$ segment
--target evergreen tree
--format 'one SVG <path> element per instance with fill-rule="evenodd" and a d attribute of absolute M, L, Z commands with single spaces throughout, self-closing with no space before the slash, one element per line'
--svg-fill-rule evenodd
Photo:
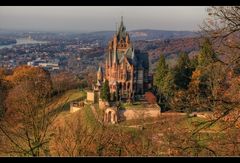
<path fill-rule="evenodd" d="M 158 100 L 158 102 L 163 110 L 167 109 L 169 108 L 168 103 L 169 98 L 173 95 L 174 85 L 173 75 L 171 70 L 169 69 L 167 64 L 166 63 L 165 59 L 163 55 L 160 55 L 160 59 L 159 59 L 154 78 L 154 83 L 157 88 Z"/>
<path fill-rule="evenodd" d="M 198 66 L 198 56 L 194 56 L 191 60 L 190 58 L 190 63 L 193 70 L 195 70 Z"/>
<path fill-rule="evenodd" d="M 177 63 L 177 64 L 174 69 L 174 84 L 175 84 L 177 89 L 187 89 L 190 81 L 191 81 L 191 77 L 193 69 L 191 65 L 190 59 L 186 53 L 181 53 L 179 56 Z"/>
<path fill-rule="evenodd" d="M 169 70 L 165 77 L 164 78 L 162 90 L 163 95 L 167 98 L 171 97 L 172 95 L 173 97 L 174 91 L 174 77 L 173 72 Z"/>
<path fill-rule="evenodd" d="M 209 65 L 211 63 L 215 62 L 217 58 L 217 56 L 213 49 L 212 45 L 209 39 L 207 37 L 204 41 L 200 51 L 200 54 L 198 56 L 198 65 L 203 67 Z"/>
<path fill-rule="evenodd" d="M 157 87 L 159 91 L 160 90 L 163 88 L 164 83 L 164 79 L 168 72 L 168 65 L 166 63 L 165 58 L 163 54 L 162 55 L 161 53 L 160 58 L 157 65 L 156 72 L 154 78 L 154 83 Z"/>
<path fill-rule="evenodd" d="M 110 93 L 109 84 L 108 80 L 105 80 L 105 81 L 102 88 L 101 87 L 101 91 L 100 95 L 101 99 L 105 101 L 109 101 L 110 97 Z"/>
<path fill-rule="evenodd" d="M 169 100 L 173 97 L 174 93 L 174 77 L 173 72 L 169 70 L 165 77 L 164 76 L 163 87 L 161 89 L 161 93 L 163 96 L 160 102 L 160 105 L 163 110 L 168 110 L 170 108 L 169 104 Z"/>

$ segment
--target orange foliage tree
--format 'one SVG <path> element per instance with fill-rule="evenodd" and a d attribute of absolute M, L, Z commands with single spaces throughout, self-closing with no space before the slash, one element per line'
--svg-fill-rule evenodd
<path fill-rule="evenodd" d="M 48 105 L 50 98 L 52 88 L 51 79 L 49 73 L 43 69 L 38 67 L 20 66 L 14 70 L 13 74 L 6 77 L 6 80 L 10 82 L 11 87 L 9 91 L 5 101 L 6 105 L 6 112 L 4 118 L 1 122 L 0 130 L 3 135 L 2 138 L 6 144 L 2 145 L 4 149 L 8 149 L 8 153 L 22 155 L 39 156 L 43 151 L 47 155 L 47 145 L 49 141 L 49 136 L 48 129 L 50 124 L 53 119 L 50 111 Z"/>
<path fill-rule="evenodd" d="M 144 96 L 147 101 L 151 104 L 155 104 L 157 100 L 155 95 L 151 92 L 146 92 Z"/>

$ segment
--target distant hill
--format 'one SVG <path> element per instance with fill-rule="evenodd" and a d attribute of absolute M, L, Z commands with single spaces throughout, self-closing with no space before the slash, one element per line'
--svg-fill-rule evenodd
<path fill-rule="evenodd" d="M 199 35 L 195 32 L 189 31 L 174 31 L 160 30 L 156 30 L 144 29 L 142 30 L 135 30 L 129 31 L 130 36 L 131 40 L 135 41 L 138 40 L 164 40 L 173 39 L 184 38 L 195 37 Z M 79 34 L 78 37 L 82 39 L 90 41 L 97 40 L 101 40 L 102 42 L 102 46 L 106 46 L 108 41 L 110 40 L 113 35 L 114 35 L 115 31 L 97 31 L 99 32 L 94 32 Z"/>
<path fill-rule="evenodd" d="M 129 32 L 130 36 L 133 40 L 159 40 L 174 39 L 181 38 L 194 37 L 198 36 L 198 34 L 194 32 L 190 31 L 176 31 L 158 30 L 153 30 L 146 29 L 142 30 L 134 30 Z"/>
<path fill-rule="evenodd" d="M 171 65 L 174 65 L 176 60 L 178 56 L 181 52 L 185 52 L 191 56 L 189 57 L 192 57 L 197 54 L 197 52 L 199 49 L 200 38 L 198 37 L 182 37 L 184 38 L 180 38 L 161 40 L 154 40 L 148 41 L 150 40 L 139 40 L 134 42 L 134 47 L 139 50 L 143 52 L 148 53 L 149 57 L 150 70 L 151 69 L 152 70 L 156 67 L 156 63 L 158 60 L 160 56 L 160 54 L 163 54 L 166 58 L 168 60 L 171 62 Z"/>
<path fill-rule="evenodd" d="M 189 31 L 177 31 L 155 30 L 143 29 L 141 30 L 135 30 L 129 31 L 130 38 L 133 42 L 135 48 L 145 53 L 148 53 L 149 56 L 150 70 L 153 70 L 156 66 L 156 62 L 158 61 L 160 54 L 164 54 L 171 65 L 174 65 L 177 58 L 180 52 L 185 52 L 188 54 L 195 55 L 199 49 L 199 34 L 195 32 Z M 116 31 L 99 31 L 97 32 L 93 32 L 80 34 L 76 37 L 83 40 L 93 42 L 97 39 L 100 43 L 100 47 L 106 49 L 108 41 L 110 41 Z M 92 57 L 96 57 L 96 55 L 92 55 Z M 104 55 L 101 52 L 100 55 Z"/>

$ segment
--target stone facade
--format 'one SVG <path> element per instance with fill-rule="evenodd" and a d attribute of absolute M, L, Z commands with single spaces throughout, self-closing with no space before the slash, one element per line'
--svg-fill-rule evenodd
<path fill-rule="evenodd" d="M 110 92 L 117 100 L 126 99 L 133 99 L 136 94 L 144 94 L 145 91 L 149 89 L 149 73 L 148 75 L 149 70 L 148 55 L 139 51 L 134 50 L 132 43 L 124 25 L 122 19 L 118 30 L 109 43 L 108 48 L 108 52 L 105 59 L 105 79 L 109 81 Z"/>
<path fill-rule="evenodd" d="M 87 91 L 87 101 L 94 103 L 95 103 L 96 99 L 95 101 L 95 92 L 93 91 Z"/>

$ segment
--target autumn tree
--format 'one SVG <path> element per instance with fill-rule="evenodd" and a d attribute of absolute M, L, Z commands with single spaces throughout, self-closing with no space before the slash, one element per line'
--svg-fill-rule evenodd
<path fill-rule="evenodd" d="M 95 156 L 97 155 L 95 144 L 94 140 L 99 136 L 99 130 L 96 128 L 91 129 L 90 127 L 85 124 L 83 120 L 84 118 L 82 114 L 81 113 L 83 112 L 77 112 L 76 114 L 72 115 L 74 117 L 69 119 L 64 119 L 64 121 L 61 119 L 56 118 L 52 126 L 51 127 L 52 132 L 54 133 L 53 137 L 50 142 L 51 146 L 50 149 L 51 155 L 56 156 L 72 156 L 70 157 L 79 156 L 89 156 L 93 155 Z"/>
<path fill-rule="evenodd" d="M 239 13 L 240 11 L 240 7 L 238 6 L 215 6 L 207 8 L 208 16 L 204 22 L 202 26 L 202 30 L 206 37 L 211 38 L 212 42 L 215 47 L 216 51 L 220 54 L 223 59 L 220 61 L 229 66 L 228 69 L 233 68 L 239 67 L 240 57 L 240 48 L 239 44 L 240 40 L 240 29 L 239 25 L 240 19 Z"/>
<path fill-rule="evenodd" d="M 4 69 L 0 69 L 0 117 L 3 117 L 5 110 L 5 106 L 4 102 L 7 95 L 8 88 L 7 87 L 7 81 L 5 80 L 6 76 L 5 71 Z"/>
<path fill-rule="evenodd" d="M 198 65 L 196 69 L 193 73 L 187 94 L 191 97 L 186 106 L 194 106 L 195 109 L 200 109 L 206 111 L 212 111 L 214 117 L 195 128 L 191 134 L 193 137 L 200 133 L 203 129 L 208 129 L 216 123 L 220 120 L 231 119 L 228 123 L 224 123 L 221 134 L 225 136 L 228 129 L 235 130 L 235 124 L 239 118 L 239 109 L 240 103 L 234 100 L 233 96 L 238 97 L 239 95 L 235 94 L 229 98 L 229 83 L 232 79 L 230 78 L 236 78 L 239 76 L 233 70 L 238 67 L 240 57 L 239 54 L 239 27 L 240 15 L 239 17 L 240 10 L 239 6 L 222 6 L 220 7 L 212 7 L 208 8 L 208 17 L 203 26 L 203 31 L 205 40 L 198 56 Z M 224 147 L 226 148 L 225 153 L 231 151 L 232 146 L 239 148 L 235 143 L 240 138 L 233 137 L 232 142 L 227 142 L 221 138 L 218 144 L 216 139 L 212 139 L 210 144 L 213 144 L 218 147 L 213 150 L 207 146 L 208 150 L 209 148 L 214 154 L 222 148 L 224 143 L 229 144 Z M 194 146 L 192 150 L 199 152 L 198 149 L 202 146 Z M 235 90 L 238 86 L 233 82 L 230 85 L 234 85 Z M 231 125 L 227 124 L 232 121 Z"/>
<path fill-rule="evenodd" d="M 15 69 L 12 75 L 8 76 L 8 80 L 11 82 L 12 88 L 10 89 L 6 99 L 6 113 L 2 122 L 1 123 L 0 128 L 5 144 L 1 146 L 6 148 L 6 154 L 12 154 L 26 156 L 31 156 L 48 155 L 48 144 L 51 134 L 48 130 L 54 117 L 51 113 L 51 109 L 48 105 L 50 99 L 51 89 L 51 84 L 50 75 L 46 71 L 41 68 L 33 67 L 23 66 Z"/>
<path fill-rule="evenodd" d="M 80 82 L 77 76 L 71 73 L 67 72 L 60 72 L 60 73 L 52 75 L 51 78 L 53 87 L 53 91 L 57 93 L 58 94 L 70 89 L 74 89 L 78 88 L 78 87 L 80 84 Z"/>
<path fill-rule="evenodd" d="M 152 92 L 146 92 L 144 95 L 145 99 L 151 104 L 152 104 L 156 103 L 157 99 L 156 98 Z"/>
<path fill-rule="evenodd" d="M 42 68 L 38 67 L 25 66 L 24 64 L 24 66 L 20 66 L 16 68 L 13 72 L 13 74 L 6 77 L 6 80 L 8 80 L 13 88 L 16 86 L 20 85 L 23 83 L 28 82 L 29 89 L 27 90 L 33 94 L 39 97 L 43 96 L 44 97 L 51 94 L 52 88 L 52 83 L 50 75 L 50 73 Z"/>

